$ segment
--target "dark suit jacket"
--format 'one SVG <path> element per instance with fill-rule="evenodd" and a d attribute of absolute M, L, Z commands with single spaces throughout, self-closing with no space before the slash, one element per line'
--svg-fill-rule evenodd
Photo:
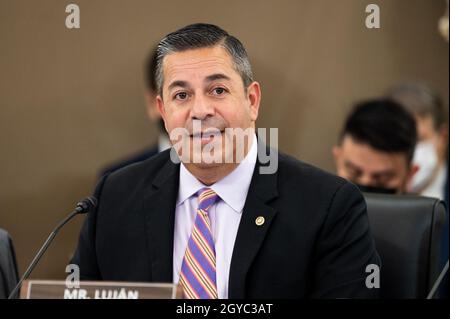
<path fill-rule="evenodd" d="M 8 233 L 4 230 L 0 228 L 0 299 L 8 298 L 9 295 L 18 282 L 18 275 L 16 259 L 12 241 Z"/>
<path fill-rule="evenodd" d="M 231 262 L 229 278 L 229 298 L 333 298 L 372 297 L 377 296 L 377 289 L 366 289 L 365 280 L 368 275 L 365 271 L 367 264 L 379 264 L 379 260 L 369 228 L 365 202 L 356 186 L 340 178 L 298 161 L 286 155 L 279 154 L 278 172 L 271 175 L 259 175 L 260 162 L 256 164 L 238 231 Z M 95 194 L 99 201 L 98 209 L 88 215 L 80 235 L 79 244 L 72 262 L 79 265 L 82 279 L 93 280 L 156 282 L 172 282 L 175 204 L 178 192 L 179 176 L 179 165 L 171 163 L 168 149 L 146 161 L 129 166 L 104 177 L 97 187 Z M 266 219 L 262 226 L 255 225 L 255 219 L 260 216 Z"/>

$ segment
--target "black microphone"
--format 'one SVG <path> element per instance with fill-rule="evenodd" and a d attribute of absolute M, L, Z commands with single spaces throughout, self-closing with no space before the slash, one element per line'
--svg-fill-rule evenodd
<path fill-rule="evenodd" d="M 8 298 L 9 299 L 15 298 L 21 286 L 23 281 L 27 279 L 55 237 L 61 228 L 75 216 L 79 214 L 84 214 L 94 209 L 97 205 L 97 199 L 94 197 L 88 197 L 83 200 L 77 203 L 75 210 L 70 213 L 64 220 L 59 223 L 51 233 L 38 252 L 25 272 L 11 293 Z"/>

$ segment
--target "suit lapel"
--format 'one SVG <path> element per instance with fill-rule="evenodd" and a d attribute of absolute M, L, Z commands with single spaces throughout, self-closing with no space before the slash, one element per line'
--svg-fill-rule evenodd
<path fill-rule="evenodd" d="M 152 282 L 172 282 L 173 278 L 173 250 L 174 230 L 175 208 L 178 191 L 179 177 L 179 165 L 175 165 L 168 159 L 166 163 L 146 191 L 147 195 L 144 200 L 143 209 L 145 217 L 147 242 L 151 258 L 150 257 L 152 276 Z"/>
<path fill-rule="evenodd" d="M 234 247 L 230 269 L 229 286 L 229 298 L 245 298 L 245 285 L 247 273 L 263 242 L 268 232 L 273 219 L 278 211 L 266 203 L 277 196 L 277 173 L 268 175 L 263 175 L 259 174 L 260 163 L 256 162 L 255 168 L 240 223 Z M 264 218 L 264 223 L 260 226 L 262 218 Z"/>
<path fill-rule="evenodd" d="M 274 208 L 268 205 L 268 201 L 277 197 L 277 173 L 262 175 L 258 173 L 261 165 L 258 160 L 256 164 L 237 234 L 230 267 L 229 288 L 229 298 L 245 298 L 245 284 L 247 273 L 263 242 L 268 232 L 273 219 L 277 212 Z M 149 247 L 152 276 L 151 281 L 156 282 L 173 282 L 173 253 L 175 208 L 179 185 L 179 165 L 175 165 L 168 159 L 158 175 L 149 185 L 145 191 L 146 196 L 143 203 L 143 210 L 145 217 L 147 242 Z M 258 217 L 263 217 L 265 222 L 261 225 L 257 225 L 256 221 Z"/>

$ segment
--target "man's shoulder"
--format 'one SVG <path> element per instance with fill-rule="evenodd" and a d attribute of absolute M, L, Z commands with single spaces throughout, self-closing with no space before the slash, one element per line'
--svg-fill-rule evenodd
<path fill-rule="evenodd" d="M 295 158 L 279 151 L 278 156 L 278 170 L 274 173 L 278 175 L 278 182 L 282 184 L 287 184 L 303 185 L 311 188 L 316 186 L 325 185 L 332 187 L 339 187 L 348 182 L 344 179 L 331 173 Z M 170 148 L 148 159 L 141 162 L 132 164 L 112 172 L 108 177 L 109 180 L 130 180 L 134 182 L 140 179 L 153 179 L 168 165 L 177 165 L 171 162 L 170 153 Z"/>
<path fill-rule="evenodd" d="M 277 176 L 277 187 L 280 192 L 294 194 L 309 194 L 311 198 L 330 199 L 330 197 L 346 184 L 348 188 L 358 189 L 356 187 L 344 179 L 326 171 L 297 159 L 289 155 L 279 152 L 278 155 L 278 168 L 275 173 Z M 119 188 L 122 190 L 141 189 L 151 184 L 156 180 L 162 177 L 166 178 L 168 174 L 173 174 L 177 172 L 176 168 L 177 164 L 172 163 L 170 156 L 170 148 L 144 161 L 132 164 L 113 172 L 107 176 L 107 184 L 114 188 Z"/>
<path fill-rule="evenodd" d="M 354 196 L 360 193 L 357 187 L 345 179 L 288 155 L 280 153 L 279 158 L 278 177 L 277 181 L 279 191 L 285 194 L 295 194 L 295 196 L 300 196 L 304 199 L 331 202 L 337 193 L 341 191 L 351 196 Z"/>
<path fill-rule="evenodd" d="M 168 165 L 177 165 L 172 163 L 171 164 L 170 153 L 170 148 L 149 158 L 143 161 L 131 164 L 117 170 L 105 176 L 105 177 L 109 184 L 119 184 L 123 187 L 125 187 L 129 184 L 137 186 L 143 183 L 151 183 L 153 180 L 161 171 L 164 168 Z"/>
<path fill-rule="evenodd" d="M 317 183 L 322 185 L 323 183 L 330 184 L 336 186 L 342 185 L 349 182 L 344 179 L 338 176 L 315 166 L 302 161 L 291 156 L 280 152 L 279 155 L 279 168 L 278 173 L 282 179 L 295 183 L 303 183 L 309 185 Z"/>
<path fill-rule="evenodd" d="M 158 146 L 152 146 L 154 147 L 147 148 L 139 152 L 127 157 L 113 163 L 108 164 L 108 165 L 101 169 L 100 176 L 102 176 L 113 173 L 113 172 L 130 165 L 136 163 L 144 161 L 158 154 Z"/>

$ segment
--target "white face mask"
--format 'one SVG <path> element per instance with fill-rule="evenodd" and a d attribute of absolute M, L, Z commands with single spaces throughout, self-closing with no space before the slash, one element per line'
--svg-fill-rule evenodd
<path fill-rule="evenodd" d="M 419 142 L 416 146 L 414 155 L 413 160 L 413 164 L 418 166 L 419 169 L 412 179 L 411 188 L 412 192 L 416 193 L 423 189 L 431 179 L 438 164 L 438 160 L 437 151 L 435 146 L 433 142 L 429 141 L 425 141 L 423 142 Z"/>

